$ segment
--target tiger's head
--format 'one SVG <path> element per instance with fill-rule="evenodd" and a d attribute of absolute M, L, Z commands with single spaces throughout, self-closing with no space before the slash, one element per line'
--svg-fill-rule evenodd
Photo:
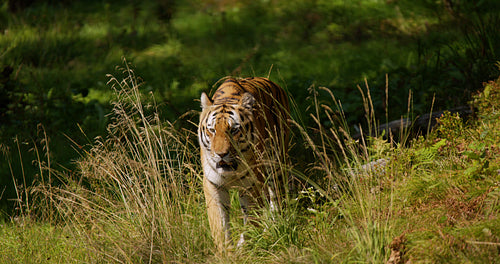
<path fill-rule="evenodd" d="M 241 159 L 248 159 L 251 155 L 251 150 L 256 138 L 253 123 L 254 120 L 253 111 L 255 100 L 254 96 L 249 93 L 245 93 L 237 100 L 228 101 L 221 104 L 214 104 L 205 93 L 202 93 L 201 100 L 202 112 L 200 116 L 200 121 L 198 129 L 198 136 L 200 145 L 205 153 L 205 158 L 211 168 L 219 174 L 229 174 L 233 173 L 238 169 Z"/>

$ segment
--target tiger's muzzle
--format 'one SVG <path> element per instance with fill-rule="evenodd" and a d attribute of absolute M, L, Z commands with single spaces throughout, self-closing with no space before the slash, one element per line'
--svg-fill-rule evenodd
<path fill-rule="evenodd" d="M 234 161 L 230 162 L 227 162 L 223 160 L 220 161 L 216 163 L 216 168 L 219 169 L 223 169 L 225 171 L 233 171 L 237 170 L 238 164 L 238 163 Z"/>
<path fill-rule="evenodd" d="M 216 169 L 220 169 L 226 172 L 235 171 L 238 167 L 238 163 L 234 158 L 230 152 L 228 151 L 229 152 L 221 153 L 216 153 L 215 155 L 216 159 L 215 161 Z"/>

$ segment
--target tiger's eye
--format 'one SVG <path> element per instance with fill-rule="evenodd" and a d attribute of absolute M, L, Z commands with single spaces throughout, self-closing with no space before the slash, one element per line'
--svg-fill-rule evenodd
<path fill-rule="evenodd" d="M 240 125 L 236 125 L 232 127 L 231 128 L 230 132 L 233 134 L 234 134 L 238 133 L 240 129 Z"/>
<path fill-rule="evenodd" d="M 215 134 L 216 130 L 213 128 L 208 128 L 208 131 L 213 134 Z"/>

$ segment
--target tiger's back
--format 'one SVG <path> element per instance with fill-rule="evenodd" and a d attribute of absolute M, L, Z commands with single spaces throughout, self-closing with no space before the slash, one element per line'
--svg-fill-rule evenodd
<path fill-rule="evenodd" d="M 269 199 L 274 195 L 271 190 L 265 187 L 265 183 L 269 180 L 260 163 L 264 152 L 269 151 L 279 155 L 287 152 L 289 136 L 287 119 L 289 119 L 289 102 L 285 92 L 281 87 L 266 78 L 255 77 L 251 78 L 227 78 L 224 82 L 215 92 L 211 100 L 203 93 L 201 97 L 202 109 L 198 131 L 202 164 L 204 172 L 204 188 L 208 214 L 213 238 L 220 249 L 230 241 L 228 210 L 230 206 L 228 188 L 238 188 L 240 196 L 240 203 L 246 219 L 248 210 L 261 203 L 263 197 Z M 242 235 L 238 244 L 244 240 Z"/>

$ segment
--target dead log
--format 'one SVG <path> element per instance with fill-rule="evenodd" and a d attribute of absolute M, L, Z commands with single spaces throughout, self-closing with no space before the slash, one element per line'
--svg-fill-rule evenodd
<path fill-rule="evenodd" d="M 397 138 L 401 133 L 403 131 L 409 131 L 411 138 L 420 135 L 425 135 L 429 132 L 435 127 L 437 123 L 437 119 L 442 116 L 445 111 L 448 111 L 453 114 L 458 113 L 462 119 L 467 120 L 472 116 L 474 112 L 471 106 L 462 106 L 446 110 L 443 110 L 435 112 L 427 113 L 417 117 L 414 121 L 408 118 L 403 118 L 398 120 L 394 120 L 385 124 L 380 125 L 372 132 L 370 136 L 374 136 L 381 135 L 385 130 L 384 136 L 392 135 Z M 353 136 L 354 139 L 360 139 L 362 134 L 358 133 Z"/>

